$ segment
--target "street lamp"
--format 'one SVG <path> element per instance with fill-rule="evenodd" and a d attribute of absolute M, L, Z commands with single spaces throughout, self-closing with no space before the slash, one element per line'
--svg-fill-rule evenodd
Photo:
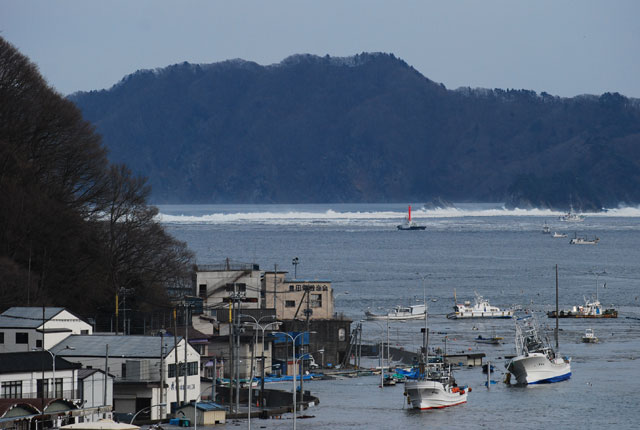
<path fill-rule="evenodd" d="M 40 350 L 48 352 L 51 355 L 52 359 L 52 384 L 53 398 L 55 398 L 57 393 L 56 386 L 55 368 L 56 364 L 55 365 L 56 358 L 56 354 L 50 350 L 44 349 L 33 348 L 32 350 L 35 351 L 40 351 Z M 61 350 L 75 350 L 75 347 L 67 346 Z M 44 395 L 44 379 L 43 381 L 43 397 Z"/>
<path fill-rule="evenodd" d="M 297 266 L 299 263 L 299 259 L 298 257 L 294 257 L 292 261 L 292 263 L 294 266 L 294 279 L 297 279 Z"/>
<path fill-rule="evenodd" d="M 280 324 L 280 321 L 274 321 L 263 326 L 264 325 L 259 324 L 263 318 L 274 318 L 274 315 L 267 315 L 257 319 L 250 315 L 240 313 L 239 318 L 246 317 L 251 318 L 254 322 L 256 329 L 260 328 L 262 332 L 262 347 L 261 354 L 262 352 L 261 381 L 261 392 L 260 405 L 263 409 L 264 374 L 265 363 L 264 346 L 265 330 L 270 326 L 275 324 L 276 325 Z M 251 428 L 251 417 L 252 395 L 253 370 L 254 370 L 253 354 L 252 353 L 251 368 L 251 377 L 249 382 L 248 405 L 248 427 Z M 255 330 L 256 334 L 254 338 L 254 352 L 256 343 L 255 338 L 257 335 L 257 330 Z"/>
<path fill-rule="evenodd" d="M 288 337 L 292 340 L 292 351 L 293 373 L 293 429 L 295 430 L 296 428 L 297 401 L 296 396 L 296 370 L 297 364 L 296 366 L 297 361 L 295 355 L 295 343 L 298 337 L 302 335 L 307 334 L 316 333 L 314 330 L 309 332 L 302 332 L 295 336 L 295 337 L 285 332 L 277 332 L 277 333 L 286 335 Z M 300 394 L 303 395 L 303 393 Z"/>
<path fill-rule="evenodd" d="M 134 421 L 137 416 L 142 412 L 148 409 L 150 410 L 151 408 L 156 407 L 162 407 L 166 406 L 166 403 L 158 403 L 160 404 L 151 405 L 144 408 L 135 413 L 130 422 L 130 424 L 133 424 Z"/>

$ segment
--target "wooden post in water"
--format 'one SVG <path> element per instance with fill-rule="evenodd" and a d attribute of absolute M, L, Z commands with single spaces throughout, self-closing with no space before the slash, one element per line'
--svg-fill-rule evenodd
<path fill-rule="evenodd" d="M 558 299 L 559 295 L 558 290 L 558 267 L 557 263 L 555 267 L 556 271 L 556 319 L 555 336 L 555 340 L 556 352 L 559 347 L 559 342 L 558 338 L 559 332 L 559 314 Z"/>

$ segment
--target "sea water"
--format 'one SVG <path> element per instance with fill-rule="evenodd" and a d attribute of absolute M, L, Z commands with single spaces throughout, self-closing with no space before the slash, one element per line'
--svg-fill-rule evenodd
<path fill-rule="evenodd" d="M 500 205 L 465 204 L 452 209 L 426 210 L 415 204 L 412 211 L 414 221 L 427 227 L 425 231 L 398 231 L 396 227 L 406 214 L 406 206 L 389 204 L 367 205 L 244 205 L 160 206 L 160 220 L 172 234 L 189 245 L 200 264 L 223 263 L 228 257 L 232 262 L 257 263 L 262 270 L 285 270 L 301 279 L 331 279 L 336 298 L 335 311 L 355 321 L 363 320 L 366 308 L 380 314 L 397 305 L 420 304 L 425 296 L 429 307 L 430 347 L 444 347 L 446 337 L 447 352 L 482 352 L 497 367 L 490 390 L 485 387 L 486 375 L 478 368 L 464 368 L 456 371 L 457 382 L 472 387 L 467 404 L 442 410 L 418 412 L 409 409 L 401 386 L 379 388 L 379 376 L 305 382 L 305 388 L 320 399 L 320 403 L 304 413 L 314 418 L 296 420 L 298 428 L 451 428 L 527 428 L 545 426 L 572 428 L 593 428 L 611 425 L 621 428 L 638 428 L 640 408 L 640 210 L 632 208 L 610 210 L 604 213 L 588 214 L 582 223 L 560 222 L 561 213 L 544 210 L 506 210 Z M 448 320 L 445 315 L 452 311 L 455 293 L 458 301 L 473 300 L 476 292 L 502 308 L 517 306 L 535 313 L 552 337 L 555 321 L 546 317 L 546 312 L 555 308 L 556 264 L 559 276 L 559 305 L 561 309 L 581 304 L 596 293 L 604 306 L 614 306 L 619 312 L 618 319 L 594 320 L 560 319 L 559 354 L 572 357 L 572 376 L 569 381 L 541 386 L 513 387 L 503 384 L 505 356 L 514 355 L 514 326 L 512 320 Z M 421 321 L 387 323 L 363 321 L 363 339 L 374 344 L 388 337 L 391 345 L 415 352 L 422 343 Z M 254 420 L 254 428 L 290 428 L 292 424 L 290 413 L 279 420 Z M 503 345 L 478 344 L 473 341 L 479 334 L 503 336 Z M 569 245 L 572 236 L 600 237 L 598 245 Z M 580 339 L 586 328 L 592 328 L 601 341 L 597 344 L 583 344 Z M 545 223 L 554 231 L 568 233 L 568 238 L 555 238 L 541 232 Z M 292 258 L 298 257 L 298 267 L 292 266 Z M 290 384 L 279 387 L 289 391 Z"/>

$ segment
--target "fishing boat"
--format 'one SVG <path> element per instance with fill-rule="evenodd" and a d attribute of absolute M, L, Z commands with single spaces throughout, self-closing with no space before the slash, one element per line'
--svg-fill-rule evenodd
<path fill-rule="evenodd" d="M 505 366 L 508 372 L 516 377 L 517 383 L 522 385 L 560 382 L 571 378 L 571 370 L 570 359 L 558 357 L 555 350 L 551 346 L 547 337 L 540 335 L 536 320 L 532 314 L 515 319 L 516 331 L 516 356 L 509 360 Z"/>
<path fill-rule="evenodd" d="M 408 215 L 405 219 L 405 220 L 403 224 L 397 225 L 397 229 L 400 230 L 425 230 L 426 226 L 419 225 L 414 222 L 411 218 L 411 205 L 409 205 L 408 208 Z"/>
<path fill-rule="evenodd" d="M 581 338 L 583 343 L 598 343 L 599 341 L 595 334 L 591 328 L 586 328 L 585 333 Z"/>
<path fill-rule="evenodd" d="M 562 233 L 554 232 L 552 236 L 554 238 L 566 238 L 567 236 L 567 234 L 566 233 Z"/>
<path fill-rule="evenodd" d="M 404 393 L 413 409 L 425 410 L 448 407 L 462 404 L 467 402 L 468 391 L 467 387 L 459 387 L 456 382 L 450 365 L 446 365 L 442 362 L 431 363 L 427 366 L 421 365 L 424 369 L 419 378 L 406 381 Z"/>
<path fill-rule="evenodd" d="M 545 234 L 550 234 L 551 232 L 549 225 L 546 224 L 546 222 L 543 226 L 542 233 Z"/>
<path fill-rule="evenodd" d="M 561 221 L 568 222 L 583 222 L 585 218 L 584 215 L 578 214 L 574 212 L 573 213 L 573 209 L 572 205 L 570 211 L 563 215 L 559 217 L 560 222 Z"/>
<path fill-rule="evenodd" d="M 573 306 L 571 309 L 559 311 L 558 316 L 560 318 L 618 318 L 618 313 L 616 309 L 612 308 L 603 309 L 602 305 L 598 299 L 589 300 L 586 296 L 584 305 Z M 556 311 L 549 311 L 547 314 L 549 318 L 556 318 Z"/>
<path fill-rule="evenodd" d="M 509 318 L 513 317 L 514 312 L 512 309 L 506 310 L 501 309 L 495 306 L 490 305 L 488 301 L 475 292 L 475 302 L 472 307 L 469 301 L 467 301 L 462 304 L 457 303 L 457 300 L 454 289 L 454 312 L 448 314 L 446 318 L 451 319 L 483 318 Z"/>
<path fill-rule="evenodd" d="M 598 286 L 598 282 L 596 279 L 596 288 L 595 297 L 590 298 L 584 297 L 585 304 L 574 306 L 570 309 L 566 310 L 560 310 L 558 313 L 558 318 L 618 318 L 618 311 L 614 308 L 604 308 L 599 300 Z M 547 314 L 549 318 L 556 318 L 556 311 L 549 311 Z M 604 286 L 606 289 L 606 282 Z"/>
<path fill-rule="evenodd" d="M 574 234 L 574 238 L 571 239 L 569 243 L 571 244 L 586 245 L 596 245 L 599 241 L 600 239 L 596 236 L 595 235 L 594 239 L 589 239 L 585 236 L 586 237 L 578 237 L 578 236 Z"/>
<path fill-rule="evenodd" d="M 417 304 L 419 305 L 405 306 L 397 306 L 391 310 L 386 314 L 375 314 L 366 309 L 365 313 L 368 320 L 401 320 L 424 319 L 426 314 L 426 308 L 424 304 Z"/>

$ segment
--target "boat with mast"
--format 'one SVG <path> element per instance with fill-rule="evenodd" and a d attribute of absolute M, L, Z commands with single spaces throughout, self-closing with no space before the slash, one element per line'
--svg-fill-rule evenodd
<path fill-rule="evenodd" d="M 397 225 L 397 229 L 400 230 L 425 230 L 426 226 L 419 225 L 414 222 L 411 217 L 411 205 L 409 205 L 408 208 L 408 215 L 405 219 L 405 221 L 403 224 Z"/>
<path fill-rule="evenodd" d="M 397 306 L 385 314 L 383 315 L 375 314 L 367 309 L 364 313 L 367 317 L 368 320 L 386 320 L 395 321 L 418 320 L 423 319 L 427 309 L 425 305 L 421 304 L 422 305 L 404 306 Z"/>
<path fill-rule="evenodd" d="M 518 383 L 523 385 L 559 382 L 571 378 L 571 358 L 562 358 L 557 355 L 557 351 L 559 344 L 558 339 L 559 323 L 556 317 L 555 340 L 556 350 L 552 347 L 547 337 L 540 334 L 540 330 L 534 315 L 530 314 L 515 319 L 516 331 L 515 345 L 516 349 L 516 356 L 509 360 L 505 366 L 509 373 L 506 380 L 510 382 L 510 374 L 514 375 Z M 558 300 L 558 269 L 556 264 L 556 309 Z"/>
<path fill-rule="evenodd" d="M 456 382 L 451 365 L 446 363 L 443 357 L 435 357 L 431 360 L 429 359 L 428 348 L 428 317 L 425 313 L 425 326 L 423 330 L 423 344 L 418 367 L 418 375 L 416 379 L 406 381 L 404 391 L 407 401 L 414 409 L 423 410 L 443 408 L 462 404 L 467 402 L 468 391 L 472 390 L 465 387 L 459 387 Z"/>
<path fill-rule="evenodd" d="M 596 279 L 596 289 L 595 298 L 590 298 L 584 297 L 585 304 L 574 306 L 571 309 L 551 311 L 547 312 L 548 318 L 555 318 L 557 314 L 558 318 L 618 318 L 618 311 L 614 308 L 604 308 L 599 300 L 598 287 L 598 279 Z M 603 286 L 606 287 L 606 282 Z"/>
<path fill-rule="evenodd" d="M 504 310 L 489 304 L 488 300 L 485 299 L 475 291 L 475 302 L 472 307 L 468 300 L 461 304 L 458 303 L 456 293 L 454 288 L 454 312 L 447 314 L 448 319 L 488 318 L 511 318 L 515 314 L 513 309 Z"/>

